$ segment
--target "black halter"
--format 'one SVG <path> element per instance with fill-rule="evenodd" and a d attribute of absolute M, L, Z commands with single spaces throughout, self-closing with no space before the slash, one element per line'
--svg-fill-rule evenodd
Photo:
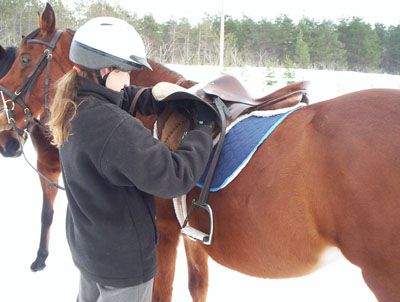
<path fill-rule="evenodd" d="M 0 85 L 0 91 L 3 103 L 3 107 L 0 111 L 1 114 L 4 110 L 9 124 L 11 124 L 12 128 L 17 134 L 17 135 L 25 137 L 29 129 L 32 122 L 39 122 L 33 119 L 31 111 L 22 97 L 24 95 L 29 96 L 31 89 L 38 79 L 43 70 L 46 68 L 46 74 L 44 91 L 44 102 L 45 110 L 48 110 L 49 74 L 51 66 L 52 54 L 55 48 L 57 42 L 62 32 L 61 30 L 56 31 L 51 41 L 47 42 L 36 39 L 30 39 L 34 36 L 41 30 L 39 28 L 27 36 L 27 43 L 35 43 L 47 46 L 41 57 L 30 74 L 20 87 L 13 93 L 6 88 Z M 23 110 L 26 124 L 25 128 L 18 128 L 14 118 L 14 113 L 15 103 L 19 105 Z M 3 93 L 9 97 L 8 101 L 5 99 Z M 7 106 L 10 102 L 11 107 Z"/>

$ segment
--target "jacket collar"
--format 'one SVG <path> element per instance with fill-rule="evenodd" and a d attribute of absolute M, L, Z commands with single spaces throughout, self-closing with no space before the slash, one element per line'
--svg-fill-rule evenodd
<path fill-rule="evenodd" d="M 123 95 L 121 92 L 117 92 L 107 88 L 89 79 L 82 77 L 78 75 L 77 84 L 77 95 L 78 99 L 85 99 L 89 97 L 93 97 L 100 100 L 112 103 L 120 107 L 122 106 Z"/>

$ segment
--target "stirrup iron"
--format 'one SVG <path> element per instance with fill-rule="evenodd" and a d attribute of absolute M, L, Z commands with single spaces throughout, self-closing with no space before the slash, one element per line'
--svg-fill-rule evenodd
<path fill-rule="evenodd" d="M 212 241 L 213 235 L 213 231 L 214 227 L 213 222 L 213 214 L 211 206 L 207 203 L 203 202 L 198 202 L 198 200 L 193 200 L 187 216 L 181 228 L 181 232 L 186 235 L 190 238 L 194 240 L 198 240 L 202 242 L 203 244 L 210 245 Z M 189 225 L 189 219 L 192 214 L 195 207 L 199 207 L 207 211 L 209 217 L 210 225 L 210 229 L 208 234 L 194 228 Z"/>

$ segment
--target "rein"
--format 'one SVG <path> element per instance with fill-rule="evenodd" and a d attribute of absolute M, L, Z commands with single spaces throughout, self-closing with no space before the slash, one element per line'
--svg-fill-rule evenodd
<path fill-rule="evenodd" d="M 57 30 L 50 42 L 43 41 L 38 39 L 29 39 L 40 31 L 40 28 L 28 35 L 27 43 L 33 43 L 45 45 L 47 47 L 44 51 L 41 57 L 35 65 L 33 70 L 21 86 L 13 93 L 6 88 L 0 85 L 0 91 L 3 107 L 0 111 L 0 113 L 5 112 L 7 118 L 8 124 L 10 124 L 17 135 L 19 137 L 26 141 L 29 131 L 33 126 L 35 124 L 45 128 L 41 122 L 32 117 L 32 112 L 22 97 L 24 94 L 28 99 L 33 86 L 37 81 L 42 72 L 46 67 L 46 72 L 44 92 L 44 105 L 46 113 L 49 109 L 48 100 L 51 64 L 53 56 L 53 52 L 60 37 L 62 32 L 61 30 Z M 15 103 L 23 109 L 24 117 L 26 124 L 24 128 L 18 128 L 14 118 Z M 38 174 L 42 178 L 48 182 L 50 186 L 65 190 L 64 188 L 48 178 L 32 165 L 28 160 L 23 150 L 24 144 L 22 144 L 22 153 L 26 161 Z M 5 100 L 4 94 L 10 98 Z M 11 107 L 7 106 L 10 102 Z"/>

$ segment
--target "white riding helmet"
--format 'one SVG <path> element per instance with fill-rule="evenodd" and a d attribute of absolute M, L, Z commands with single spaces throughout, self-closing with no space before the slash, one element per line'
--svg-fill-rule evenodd
<path fill-rule="evenodd" d="M 144 44 L 142 39 L 135 29 L 127 22 L 117 18 L 111 17 L 97 17 L 88 21 L 77 30 L 73 38 L 70 50 L 69 57 L 74 64 L 93 70 L 97 70 L 107 67 L 114 67 L 125 71 L 129 71 L 135 68 L 140 68 L 143 66 L 152 69 L 146 58 L 146 54 Z"/>

